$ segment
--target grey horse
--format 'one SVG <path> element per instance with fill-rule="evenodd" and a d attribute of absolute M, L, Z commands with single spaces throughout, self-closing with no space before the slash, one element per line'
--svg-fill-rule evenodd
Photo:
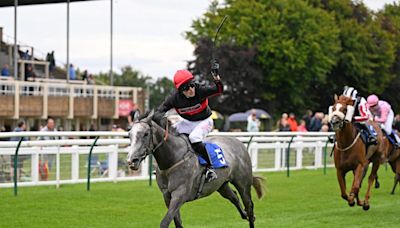
<path fill-rule="evenodd" d="M 133 125 L 129 133 L 132 150 L 128 153 L 127 162 L 130 168 L 134 170 L 138 170 L 141 162 L 148 155 L 153 154 L 157 162 L 156 177 L 158 185 L 163 195 L 168 211 L 160 223 L 160 227 L 168 227 L 174 218 L 175 227 L 183 227 L 180 215 L 180 208 L 186 202 L 207 196 L 217 191 L 225 198 L 231 201 L 236 207 L 242 218 L 248 220 L 250 227 L 254 227 L 255 217 L 253 211 L 253 203 L 251 197 L 251 185 L 255 188 L 258 198 L 264 196 L 263 179 L 252 175 L 251 160 L 243 144 L 235 138 L 229 137 L 206 137 L 207 141 L 213 142 L 221 147 L 223 151 L 229 167 L 216 169 L 218 178 L 211 182 L 204 184 L 203 167 L 199 165 L 198 159 L 191 149 L 190 144 L 186 136 L 177 134 L 170 130 L 166 130 L 158 124 L 152 120 L 153 114 L 153 110 L 149 114 L 144 116 Z M 245 210 L 243 210 L 238 195 L 229 185 L 229 182 L 233 184 L 241 196 Z M 198 189 L 202 189 L 201 193 Z"/>

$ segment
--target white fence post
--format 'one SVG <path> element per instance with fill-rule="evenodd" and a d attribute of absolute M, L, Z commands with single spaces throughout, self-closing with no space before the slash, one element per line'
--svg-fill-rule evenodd
<path fill-rule="evenodd" d="M 111 151 L 109 154 L 108 160 L 109 178 L 113 180 L 115 182 L 117 182 L 118 168 L 118 145 L 111 145 L 109 146 Z"/>
<path fill-rule="evenodd" d="M 147 158 L 143 161 L 141 171 L 141 177 L 145 178 L 149 177 L 148 170 L 149 172 L 149 159 L 150 161 L 149 157 L 145 157 Z"/>
<path fill-rule="evenodd" d="M 32 157 L 31 164 L 31 172 L 32 182 L 36 184 L 39 182 L 39 154 L 37 150 L 36 152 L 32 154 L 31 159 Z"/>
<path fill-rule="evenodd" d="M 249 146 L 249 154 L 251 159 L 252 165 L 252 170 L 255 171 L 258 167 L 258 143 L 254 142 L 251 142 Z"/>
<path fill-rule="evenodd" d="M 315 165 L 313 166 L 317 167 L 315 168 L 322 167 L 322 151 L 323 143 L 320 141 L 319 140 L 316 144 L 315 155 Z"/>
<path fill-rule="evenodd" d="M 78 146 L 74 146 L 72 147 L 75 151 L 72 152 L 71 157 L 71 176 L 72 182 L 77 183 L 79 178 L 79 148 Z"/>
<path fill-rule="evenodd" d="M 275 169 L 278 170 L 282 167 L 281 164 L 282 160 L 281 147 L 281 143 L 279 142 L 274 143 L 276 144 L 275 151 Z"/>
<path fill-rule="evenodd" d="M 296 168 L 301 169 L 303 166 L 303 146 L 301 142 L 297 142 L 291 145 L 293 145 L 293 146 L 297 147 L 296 150 Z"/>
<path fill-rule="evenodd" d="M 56 187 L 59 188 L 60 184 L 60 148 L 58 145 L 57 149 L 56 158 Z"/>

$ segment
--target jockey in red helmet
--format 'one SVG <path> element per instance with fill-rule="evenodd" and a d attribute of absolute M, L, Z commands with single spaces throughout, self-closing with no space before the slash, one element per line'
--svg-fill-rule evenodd
<path fill-rule="evenodd" d="M 173 125 L 179 133 L 183 133 L 189 135 L 189 139 L 194 150 L 202 156 L 208 163 L 206 177 L 208 182 L 218 177 L 216 174 L 211 168 L 211 162 L 205 147 L 203 140 L 213 128 L 214 123 L 211 117 L 212 112 L 208 104 L 208 97 L 219 95 L 223 92 L 223 88 L 218 71 L 219 66 L 217 62 L 212 62 L 212 73 L 214 81 L 214 85 L 202 86 L 196 83 L 192 74 L 186 70 L 178 70 L 174 76 L 174 84 L 176 89 L 157 109 L 155 114 L 156 118 L 164 115 L 170 109 L 174 108 L 182 119 Z"/>

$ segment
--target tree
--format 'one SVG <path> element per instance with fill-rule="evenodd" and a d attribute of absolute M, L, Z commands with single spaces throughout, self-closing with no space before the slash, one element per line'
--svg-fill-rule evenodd
<path fill-rule="evenodd" d="M 236 47 L 243 50 L 252 50 L 251 72 L 248 66 L 242 67 L 240 73 L 246 75 L 245 80 L 259 87 L 261 101 L 269 111 L 276 113 L 284 111 L 304 109 L 314 104 L 304 92 L 312 89 L 313 81 L 324 82 L 328 74 L 337 61 L 337 54 L 340 50 L 340 44 L 338 40 L 339 31 L 335 23 L 334 17 L 322 9 L 313 7 L 304 1 L 276 0 L 228 0 L 224 6 L 219 6 L 215 1 L 203 17 L 194 21 L 192 26 L 193 30 L 186 33 L 188 39 L 196 46 L 203 45 L 200 40 L 205 39 L 210 40 L 214 35 L 214 30 L 218 25 L 224 15 L 229 15 L 229 20 L 220 34 L 218 42 L 227 47 Z M 239 69 L 236 65 L 220 63 L 224 69 Z M 232 91 L 243 91 L 242 84 L 232 84 Z M 247 96 L 245 92 L 241 97 L 242 101 L 235 99 L 240 104 L 246 103 Z M 209 58 L 209 56 L 200 56 L 195 53 L 197 59 Z M 263 80 L 258 79 L 260 73 Z M 196 64 L 192 67 L 196 69 Z"/>
<path fill-rule="evenodd" d="M 390 101 L 393 109 L 398 112 L 400 111 L 400 99 L 398 95 L 398 90 L 400 87 L 400 4 L 394 2 L 393 4 L 388 4 L 380 11 L 376 15 L 376 19 L 384 30 L 391 34 L 391 39 L 394 44 L 395 55 L 395 59 L 392 64 L 389 68 L 390 72 L 395 76 L 391 81 L 386 89 L 382 94 L 382 98 Z"/>
<path fill-rule="evenodd" d="M 223 44 L 216 49 L 214 54 L 218 57 L 218 60 L 221 66 L 220 73 L 224 86 L 224 92 L 220 97 L 210 99 L 211 108 L 225 114 L 230 114 L 238 111 L 239 110 L 243 111 L 255 107 L 262 107 L 262 98 L 263 86 L 263 75 L 261 70 L 256 63 L 256 58 L 257 54 L 255 49 L 243 47 L 227 45 Z M 197 58 L 193 61 L 189 61 L 188 68 L 200 79 L 208 84 L 212 79 L 210 72 L 210 59 L 212 42 L 208 39 L 203 39 L 199 41 L 194 53 Z"/>
<path fill-rule="evenodd" d="M 316 89 L 317 94 L 321 94 L 320 99 L 315 98 L 322 107 L 326 107 L 332 103 L 332 97 L 334 93 L 340 92 L 345 85 L 353 86 L 357 88 L 361 95 L 365 96 L 372 92 L 377 93 L 382 93 L 394 77 L 390 71 L 390 67 L 394 60 L 393 43 L 388 32 L 381 29 L 378 23 L 373 18 L 372 12 L 367 9 L 363 3 L 359 1 L 341 0 L 333 0 L 329 1 L 321 1 L 321 3 L 315 5 L 333 14 L 340 30 L 339 38 L 340 42 L 341 50 L 338 54 L 339 59 L 337 63 L 329 73 L 329 82 L 322 84 Z"/>
<path fill-rule="evenodd" d="M 166 77 L 161 78 L 157 79 L 155 83 L 151 83 L 150 88 L 150 109 L 156 108 L 164 101 L 165 97 L 169 96 L 174 90 L 174 85 L 172 81 Z"/>

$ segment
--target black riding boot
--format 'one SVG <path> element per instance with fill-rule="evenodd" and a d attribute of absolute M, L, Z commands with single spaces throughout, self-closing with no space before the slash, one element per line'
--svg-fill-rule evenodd
<path fill-rule="evenodd" d="M 207 168 L 206 175 L 206 182 L 210 182 L 218 177 L 217 176 L 217 175 L 213 169 L 211 168 L 212 164 L 209 156 L 206 150 L 205 145 L 205 144 L 201 142 L 196 142 L 198 143 L 192 143 L 192 146 L 196 153 L 197 153 L 204 159 L 205 159 L 208 164 L 206 167 Z"/>
<path fill-rule="evenodd" d="M 375 132 L 373 132 L 369 125 L 365 124 L 362 124 L 362 125 L 366 130 L 368 134 L 368 144 L 371 145 L 377 145 L 377 139 L 375 135 Z"/>
<path fill-rule="evenodd" d="M 397 137 L 393 134 L 397 134 L 393 132 L 388 136 L 391 137 L 394 143 L 394 146 L 398 148 L 400 148 L 400 144 L 398 140 L 397 141 Z"/>

